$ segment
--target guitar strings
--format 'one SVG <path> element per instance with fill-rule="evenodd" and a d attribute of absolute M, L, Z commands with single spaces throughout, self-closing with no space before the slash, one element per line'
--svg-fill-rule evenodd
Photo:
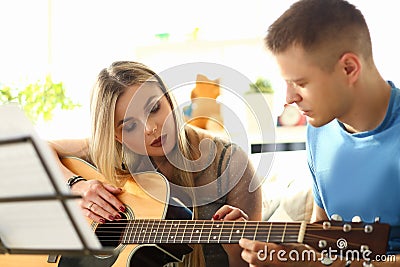
<path fill-rule="evenodd" d="M 278 230 L 291 227 L 300 228 L 302 224 L 296 223 L 277 223 L 249 221 L 245 222 L 241 221 L 240 222 L 230 221 L 216 221 L 216 223 L 207 221 L 173 220 L 159 220 L 155 219 L 154 222 L 146 221 L 148 222 L 142 222 L 139 220 L 135 220 L 119 219 L 121 220 L 105 223 L 107 224 L 98 224 L 98 226 L 107 225 L 106 228 L 111 228 L 115 226 L 117 228 L 126 228 L 143 227 L 147 228 L 156 226 L 165 227 L 172 227 L 176 225 L 176 227 L 188 226 L 192 226 L 217 228 L 221 225 L 221 228 L 225 228 L 233 226 L 238 227 L 244 227 L 247 229 L 258 228 L 256 227 L 270 228 L 270 226 L 272 230 Z M 325 231 L 332 230 L 341 230 L 344 228 L 341 226 L 331 226 L 327 229 L 323 229 L 322 225 L 307 224 L 305 229 L 320 229 Z M 350 230 L 354 231 L 357 230 L 364 231 L 364 227 L 354 227 Z"/>
<path fill-rule="evenodd" d="M 266 242 L 296 242 L 301 228 L 300 223 L 284 223 L 252 222 L 251 221 L 241 222 L 227 221 L 215 223 L 215 221 L 200 221 L 172 220 L 169 221 L 156 219 L 151 221 L 147 220 L 132 220 L 126 219 L 127 223 L 112 222 L 112 226 L 103 227 L 97 228 L 96 232 L 99 239 L 105 241 L 111 242 L 132 243 L 129 241 L 140 243 L 149 243 L 153 239 L 152 243 L 161 242 L 169 240 L 168 243 L 216 243 L 236 243 L 238 242 L 231 242 L 243 237 Z M 322 238 L 318 235 L 307 233 L 307 230 L 313 230 L 317 229 L 326 231 L 333 230 L 342 230 L 342 227 L 336 226 L 332 226 L 328 229 L 323 229 L 320 225 L 307 224 L 304 236 L 304 240 L 314 239 L 315 241 Z M 328 241 L 337 241 L 333 238 L 326 238 L 326 236 L 321 236 Z M 126 231 L 106 231 L 110 229 L 120 229 Z M 185 225 L 180 222 L 186 223 L 185 229 L 179 228 Z M 122 224 L 124 227 L 114 226 L 116 224 Z M 350 242 L 349 245 L 357 246 L 357 244 Z M 362 228 L 356 228 L 352 230 L 365 230 Z M 283 230 L 284 234 L 274 232 Z M 160 226 L 155 223 L 164 223 Z M 237 231 L 241 230 L 241 232 L 235 232 L 235 226 Z M 241 225 L 244 229 L 238 229 Z M 189 241 L 184 239 L 190 237 Z M 196 229 L 196 224 L 200 229 Z M 230 230 L 226 227 L 232 227 Z M 112 237 L 111 233 L 116 235 Z M 109 234 L 103 236 L 104 233 Z M 157 235 L 160 236 L 157 240 Z M 210 240 L 211 236 L 214 239 Z M 149 229 L 150 225 L 152 229 Z"/>
<path fill-rule="evenodd" d="M 149 243 L 152 238 L 154 239 L 152 243 L 157 243 L 156 241 L 158 240 L 159 243 L 186 243 L 190 242 L 197 243 L 212 243 L 216 241 L 219 243 L 237 243 L 242 236 L 240 238 L 239 236 L 233 237 L 237 242 L 227 242 L 229 241 L 223 238 L 231 238 L 231 236 L 220 236 L 220 239 L 216 240 L 212 240 L 206 239 L 210 242 L 206 242 L 206 240 L 202 240 L 207 236 L 199 236 L 191 237 L 190 241 L 183 239 L 187 236 L 174 236 L 173 240 L 166 236 L 163 238 L 156 239 L 156 238 L 150 235 L 151 236 L 143 236 L 142 241 L 134 240 L 140 243 Z M 327 241 L 330 241 L 336 244 L 337 239 L 333 238 L 329 238 L 329 237 L 310 234 L 305 234 L 303 240 L 319 240 L 322 238 Z M 98 236 L 99 240 L 104 239 L 101 241 L 116 242 L 127 243 L 126 241 L 121 241 L 121 234 L 116 236 Z M 276 242 L 282 239 L 282 236 L 278 235 L 276 236 L 268 236 L 267 239 L 261 239 L 256 238 L 251 239 L 265 242 Z M 282 243 L 294 242 L 292 243 L 297 243 L 297 234 L 295 239 L 288 239 L 284 238 Z M 352 242 L 348 242 L 346 245 L 356 247 L 360 245 L 360 244 Z M 272 237 L 279 237 L 277 240 Z M 128 243 L 135 244 L 133 241 Z M 117 238 L 115 239 L 109 239 L 111 238 Z M 147 242 L 144 240 L 147 239 Z M 249 238 L 248 236 L 245 238 Z M 181 241 L 177 240 L 181 239 Z M 166 241 L 169 240 L 169 242 Z"/>
<path fill-rule="evenodd" d="M 124 245 L 133 244 L 160 243 L 178 243 L 178 244 L 182 243 L 201 244 L 210 243 L 231 244 L 235 244 L 239 242 L 239 237 L 233 238 L 233 242 L 230 236 L 228 240 L 223 238 L 228 236 L 220 236 L 219 240 L 211 239 L 204 240 L 199 236 L 192 237 L 189 239 L 183 239 L 187 236 L 174 236 L 174 239 L 167 238 L 157 241 L 155 237 L 151 243 L 152 235 L 143 237 L 142 241 L 137 243 L 128 241 L 121 240 L 121 236 L 117 236 L 116 235 L 117 239 L 109 239 L 112 238 L 116 238 L 113 236 L 108 236 L 105 238 L 100 236 L 99 239 L 104 242 L 116 242 L 119 244 L 126 244 Z M 337 240 L 333 238 L 326 238 L 325 236 L 321 236 L 309 234 L 305 234 L 302 244 L 307 244 L 309 243 L 304 241 L 316 240 L 320 240 L 322 238 L 327 241 L 330 241 L 335 244 Z M 283 243 L 297 243 L 297 234 L 295 239 L 287 239 L 289 240 L 284 239 L 283 242 L 278 242 L 281 240 L 281 236 L 276 240 L 270 237 L 266 239 L 261 239 L 245 237 L 252 240 L 257 240 L 262 242 Z M 362 244 L 351 242 L 346 243 L 349 246 L 358 247 Z"/>
<path fill-rule="evenodd" d="M 277 229 L 262 228 L 258 227 L 253 227 L 246 229 L 237 229 L 212 228 L 204 227 L 200 229 L 192 228 L 181 229 L 175 228 L 150 229 L 146 228 L 144 229 L 139 227 L 137 228 L 126 229 L 126 227 L 121 228 L 115 227 L 109 228 L 111 227 L 107 227 L 107 229 L 97 229 L 96 232 L 101 238 L 103 234 L 109 234 L 113 233 L 118 234 L 119 237 L 130 238 L 146 238 L 146 236 L 164 236 L 164 237 L 172 235 L 177 236 L 182 236 L 184 237 L 193 235 L 202 237 L 209 236 L 216 236 L 214 235 L 236 237 L 241 236 L 258 236 L 256 237 L 265 236 L 269 236 L 270 238 L 277 237 L 281 239 L 283 235 L 285 239 L 295 236 L 297 240 L 297 237 L 300 231 L 300 228 L 289 227 L 285 228 Z M 285 230 L 282 235 L 281 229 Z M 119 229 L 125 231 L 116 231 Z M 275 232 L 279 231 L 279 233 Z"/>

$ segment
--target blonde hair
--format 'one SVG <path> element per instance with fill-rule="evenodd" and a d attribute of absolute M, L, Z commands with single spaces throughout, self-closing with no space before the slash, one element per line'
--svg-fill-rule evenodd
<path fill-rule="evenodd" d="M 119 185 L 121 174 L 129 174 L 129 171 L 121 168 L 124 159 L 126 165 L 130 166 L 130 170 L 135 169 L 140 163 L 144 156 L 136 154 L 132 151 L 124 150 L 122 144 L 115 139 L 114 116 L 117 99 L 129 87 L 135 85 L 140 85 L 146 82 L 153 82 L 157 83 L 163 92 L 171 107 L 176 124 L 177 138 L 177 145 L 180 153 L 174 153 L 174 157 L 184 166 L 186 165 L 184 158 L 193 160 L 193 154 L 189 144 L 182 117 L 178 111 L 177 106 L 173 97 L 166 88 L 160 77 L 146 66 L 138 62 L 126 61 L 119 61 L 111 64 L 110 67 L 101 70 L 92 91 L 91 102 L 92 134 L 90 142 L 90 153 L 91 159 L 100 172 L 114 185 Z M 175 169 L 178 173 L 173 177 L 166 177 L 172 182 L 188 188 L 194 188 L 194 183 L 192 173 L 185 171 L 190 168 L 184 168 L 183 170 Z M 204 266 L 204 260 L 200 244 L 197 245 L 189 257 L 185 257 L 185 266 Z M 195 203 L 193 203 L 194 218 L 197 218 L 197 211 Z M 195 201 L 195 198 L 192 191 L 192 200 Z M 174 181 L 170 180 L 175 178 L 180 180 Z"/>

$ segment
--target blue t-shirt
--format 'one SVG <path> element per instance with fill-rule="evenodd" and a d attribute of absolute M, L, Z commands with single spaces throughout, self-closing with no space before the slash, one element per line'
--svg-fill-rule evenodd
<path fill-rule="evenodd" d="M 381 222 L 390 224 L 394 226 L 400 226 L 400 90 L 396 88 L 393 83 L 389 82 L 391 86 L 391 95 L 387 113 L 382 123 L 375 129 L 370 131 L 352 134 L 344 130 L 343 125 L 338 120 L 334 120 L 328 124 L 317 128 L 309 125 L 307 135 L 308 162 L 313 178 L 313 185 L 314 199 L 319 206 L 324 209 L 329 217 L 333 214 L 339 214 L 345 221 L 349 221 L 358 214 L 364 222 L 373 222 L 375 217 L 379 217 Z M 400 233 L 393 227 L 389 243 L 389 252 L 400 253 Z"/>

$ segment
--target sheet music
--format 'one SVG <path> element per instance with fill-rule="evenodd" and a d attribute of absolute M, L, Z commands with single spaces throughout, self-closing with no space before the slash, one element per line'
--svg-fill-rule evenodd
<path fill-rule="evenodd" d="M 88 222 L 83 215 L 78 205 L 78 199 L 61 200 L 60 196 L 71 197 L 71 192 L 67 186 L 53 155 L 46 142 L 40 139 L 35 132 L 31 123 L 17 106 L 0 106 L 0 116 L 1 120 L 0 133 L 0 237 L 4 245 L 10 249 L 39 250 L 59 251 L 78 250 L 84 248 L 83 241 L 89 249 L 96 250 L 104 249 L 91 229 Z M 77 230 L 81 233 L 84 241 L 80 239 Z"/>
<path fill-rule="evenodd" d="M 56 176 L 61 177 L 61 172 L 55 161 L 54 156 L 45 140 L 42 140 L 35 131 L 32 124 L 21 109 L 16 105 L 4 105 L 0 107 L 0 140 L 1 148 L 11 140 L 15 140 L 29 138 L 32 140 L 32 149 L 34 149 L 33 144 L 34 143 L 36 151 L 41 156 L 43 161 L 47 163 L 46 166 L 51 174 Z M 58 190 L 68 195 L 69 191 L 65 184 L 64 179 L 54 179 Z M 5 159 L 2 160 L 8 159 L 8 155 L 14 150 L 10 149 L 11 150 L 3 150 L 3 156 L 5 153 Z M 15 152 L 20 154 L 21 157 L 25 157 L 24 153 L 28 153 L 30 148 L 26 147 L 29 150 L 26 152 L 21 149 Z M 26 166 L 29 166 L 32 162 L 29 160 Z M 1 174 L 0 179 L 6 179 Z M 3 162 L 6 166 L 9 162 Z M 30 182 L 27 178 L 26 182 L 29 184 Z M 4 191 L 0 187 L 0 192 Z M 25 164 L 23 161 L 21 164 Z"/>
<path fill-rule="evenodd" d="M 27 141 L 28 142 L 20 142 L 0 145 L 0 198 L 23 196 L 28 196 L 41 194 L 45 195 L 48 194 L 55 194 L 55 191 L 41 162 L 39 157 L 34 149 L 33 144 Z"/>
<path fill-rule="evenodd" d="M 0 230 L 2 233 L 2 241 L 7 246 L 13 248 L 48 249 L 55 250 L 65 249 L 70 250 L 83 248 L 78 236 L 71 224 L 65 212 L 63 207 L 59 201 L 32 201 L 30 202 L 20 202 L 4 203 L 0 204 L 0 216 L 2 221 L 0 225 Z M 2 232 L 3 228 L 5 233 Z"/>

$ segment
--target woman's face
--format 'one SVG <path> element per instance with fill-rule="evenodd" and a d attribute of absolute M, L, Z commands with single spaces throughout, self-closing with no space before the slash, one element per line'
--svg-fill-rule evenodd
<path fill-rule="evenodd" d="M 175 145 L 177 136 L 175 123 L 171 107 L 166 97 L 156 83 L 145 83 L 141 85 L 135 85 L 128 87 L 126 91 L 118 97 L 115 110 L 114 126 L 117 140 L 122 143 L 137 154 L 152 156 L 163 156 L 171 152 Z"/>

